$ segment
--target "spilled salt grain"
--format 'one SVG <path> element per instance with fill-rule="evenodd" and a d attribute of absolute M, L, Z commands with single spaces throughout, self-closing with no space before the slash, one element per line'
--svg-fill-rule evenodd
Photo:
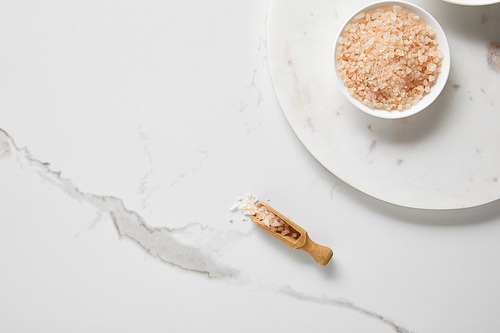
<path fill-rule="evenodd" d="M 230 209 L 231 212 L 234 212 L 238 210 L 239 206 L 237 204 L 233 204 Z"/>

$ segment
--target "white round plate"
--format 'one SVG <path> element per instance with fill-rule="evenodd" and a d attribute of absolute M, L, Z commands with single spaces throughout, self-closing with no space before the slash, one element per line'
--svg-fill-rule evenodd
<path fill-rule="evenodd" d="M 450 209 L 477 206 L 500 198 L 500 69 L 495 59 L 497 33 L 500 29 L 500 8 L 495 5 L 489 10 L 451 5 L 441 1 L 423 0 L 413 2 L 431 13 L 446 31 L 450 45 L 452 66 L 447 85 L 437 100 L 421 113 L 408 118 L 397 120 L 380 119 L 367 115 L 350 104 L 340 90 L 333 68 L 333 48 L 335 37 L 342 24 L 354 11 L 370 3 L 369 1 L 293 0 L 271 0 L 268 22 L 268 54 L 271 76 L 279 102 L 290 124 L 299 138 L 314 157 L 335 175 L 354 187 L 376 198 L 402 206 L 430 209 Z"/>

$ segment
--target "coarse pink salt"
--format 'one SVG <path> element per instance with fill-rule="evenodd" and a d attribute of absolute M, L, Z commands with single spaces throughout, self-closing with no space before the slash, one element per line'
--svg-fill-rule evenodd
<path fill-rule="evenodd" d="M 357 14 L 345 28 L 338 41 L 337 52 L 337 66 L 340 77 L 349 94 L 370 108 L 390 111 L 395 110 L 402 111 L 415 105 L 429 92 L 435 83 L 440 72 L 443 55 L 435 38 L 435 32 L 416 15 L 407 9 L 400 6 L 395 5 L 389 8 L 380 8 Z"/>
<path fill-rule="evenodd" d="M 258 197 L 254 195 L 250 192 L 248 192 L 246 198 L 240 202 L 239 207 L 241 213 L 248 216 L 254 216 L 260 223 L 260 224 L 274 232 L 278 233 L 284 236 L 289 235 L 294 238 L 298 238 L 299 234 L 287 223 L 278 216 L 269 210 L 264 206 L 257 207 L 257 203 L 259 202 Z"/>
<path fill-rule="evenodd" d="M 290 226 L 284 221 L 279 217 L 272 212 L 267 210 L 265 206 L 257 207 L 255 214 L 253 214 L 263 225 L 272 231 L 279 233 L 285 236 L 291 233 Z"/>

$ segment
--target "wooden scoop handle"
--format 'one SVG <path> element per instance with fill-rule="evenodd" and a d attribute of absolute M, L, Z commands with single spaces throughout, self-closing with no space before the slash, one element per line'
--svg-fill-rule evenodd
<path fill-rule="evenodd" d="M 333 256 L 333 251 L 329 248 L 325 246 L 320 245 L 314 242 L 307 236 L 306 241 L 306 242 L 300 249 L 305 251 L 309 253 L 315 260 L 319 265 L 325 266 L 330 261 Z"/>

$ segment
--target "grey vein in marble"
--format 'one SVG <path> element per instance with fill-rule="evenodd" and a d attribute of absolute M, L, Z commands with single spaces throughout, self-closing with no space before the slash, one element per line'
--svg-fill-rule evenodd
<path fill-rule="evenodd" d="M 140 142 L 141 142 L 144 154 L 147 158 L 149 165 L 148 169 L 140 180 L 139 185 L 137 190 L 137 194 L 141 197 L 141 205 L 144 210 L 147 203 L 148 198 L 153 194 L 154 190 L 149 188 L 149 179 L 153 172 L 153 160 L 151 152 L 148 146 L 148 142 L 150 139 L 143 131 L 139 126 L 138 130 L 138 134 Z"/>
<path fill-rule="evenodd" d="M 257 84 L 257 79 L 259 72 L 266 70 L 267 60 L 266 40 L 261 38 L 258 45 L 257 49 L 257 53 L 259 53 L 261 58 L 261 62 L 260 66 L 256 66 L 253 70 L 250 84 L 244 88 L 246 93 L 241 97 L 239 111 L 242 113 L 244 113 L 250 109 L 254 109 L 258 108 L 261 104 L 263 100 L 263 91 Z M 258 128 L 263 124 L 263 120 L 261 119 L 255 123 L 251 124 L 248 122 L 245 123 L 246 131 L 245 131 L 248 135 L 254 130 Z"/>
<path fill-rule="evenodd" d="M 277 293 L 302 301 L 338 307 L 354 311 L 365 316 L 367 316 L 384 323 L 392 328 L 395 332 L 400 333 L 410 333 L 411 331 L 397 324 L 392 320 L 380 314 L 361 307 L 347 300 L 323 297 L 313 296 L 298 292 L 287 285 L 286 287 L 278 288 Z"/>
<path fill-rule="evenodd" d="M 192 168 L 188 171 L 186 171 L 180 174 L 170 183 L 170 187 L 174 187 L 177 183 L 179 181 L 185 177 L 191 172 L 195 172 L 202 168 L 203 167 L 203 163 L 207 160 L 208 156 L 208 152 L 204 150 L 198 150 L 197 152 L 203 155 L 199 162 L 197 166 Z"/>
<path fill-rule="evenodd" d="M 75 200 L 88 203 L 95 208 L 98 214 L 110 216 L 117 230 L 119 236 L 133 241 L 145 251 L 161 261 L 178 267 L 187 270 L 205 274 L 212 278 L 220 278 L 234 276 L 238 272 L 216 260 L 219 250 L 233 239 L 237 239 L 242 236 L 236 232 L 226 233 L 196 224 L 191 224 L 182 228 L 171 229 L 166 227 L 160 228 L 149 227 L 137 213 L 127 209 L 121 199 L 111 196 L 101 196 L 80 191 L 70 180 L 62 177 L 60 172 L 51 170 L 48 163 L 44 163 L 34 158 L 26 148 L 18 148 L 8 133 L 0 129 L 0 157 L 5 157 L 11 155 L 24 167 L 30 167 L 44 179 L 62 190 Z"/>
<path fill-rule="evenodd" d="M 258 68 L 254 68 L 252 78 L 250 85 L 245 89 L 248 89 L 255 94 L 255 97 L 252 93 L 252 96 L 247 99 L 253 99 L 256 101 L 241 101 L 241 105 L 239 109 L 240 112 L 244 112 L 247 109 L 251 107 L 257 107 L 261 104 L 262 100 L 262 91 L 257 87 L 255 83 L 257 74 L 258 72 Z"/>

